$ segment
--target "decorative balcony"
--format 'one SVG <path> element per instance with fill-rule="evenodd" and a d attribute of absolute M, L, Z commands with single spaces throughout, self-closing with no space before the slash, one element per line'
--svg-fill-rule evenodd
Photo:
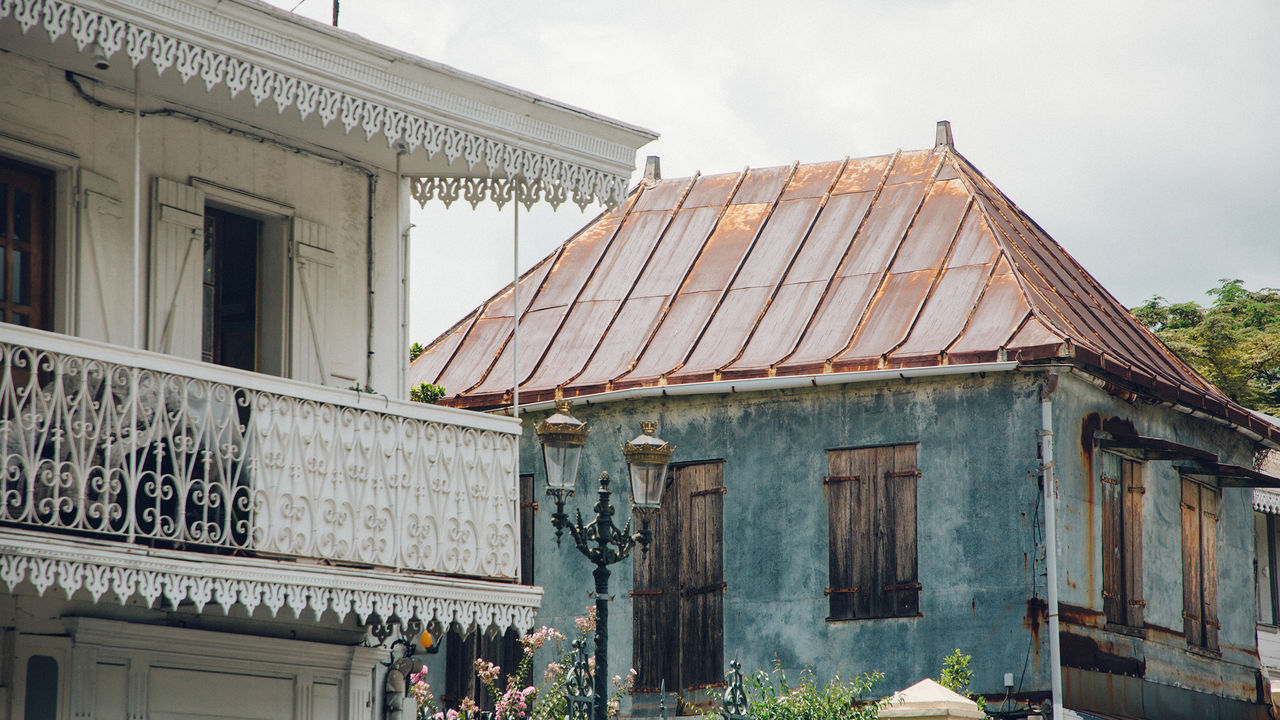
<path fill-rule="evenodd" d="M 380 395 L 316 386 L 11 326 L 0 326 L 0 443 L 4 462 L 0 480 L 0 526 L 79 536 L 74 542 L 99 555 L 140 545 L 190 559 L 197 553 L 241 556 L 224 560 L 238 568 L 271 566 L 256 557 L 316 561 L 289 567 L 352 566 L 386 578 L 423 573 L 509 579 L 517 575 L 516 422 L 509 419 L 388 399 Z M 245 589 L 211 590 L 180 589 L 170 593 L 223 603 L 246 601 Z M 23 576 L 6 557 L 0 578 L 12 585 Z M 352 599 L 316 598 L 303 602 L 320 610 Z M 29 575 L 40 587 L 34 563 Z"/>

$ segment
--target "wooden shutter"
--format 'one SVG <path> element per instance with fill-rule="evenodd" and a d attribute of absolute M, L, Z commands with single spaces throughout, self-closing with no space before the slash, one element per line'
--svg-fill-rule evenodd
<path fill-rule="evenodd" d="M 1101 466 L 1099 485 L 1101 511 L 1102 589 L 1103 610 L 1108 623 L 1124 624 L 1126 619 L 1125 613 L 1124 570 L 1125 556 L 1124 539 L 1124 500 L 1123 496 L 1121 458 L 1113 453 L 1101 452 L 1099 458 Z"/>
<path fill-rule="evenodd" d="M 1123 488 L 1124 542 L 1124 584 L 1127 624 L 1132 627 L 1140 628 L 1144 626 L 1145 603 L 1143 588 L 1143 545 L 1142 541 L 1144 489 L 1142 467 L 1138 462 L 1126 459 L 1121 462 L 1121 484 Z"/>
<path fill-rule="evenodd" d="M 330 373 L 331 343 L 324 304 L 328 302 L 332 270 L 335 266 L 335 254 L 327 248 L 327 230 L 317 223 L 296 217 L 293 223 L 293 241 L 291 245 L 292 272 L 291 345 L 291 369 L 293 379 L 319 384 L 333 382 Z"/>
<path fill-rule="evenodd" d="M 1219 625 L 1217 613 L 1217 574 L 1216 541 L 1218 518 L 1219 497 L 1216 489 L 1200 485 L 1201 505 L 1201 560 L 1202 612 L 1204 627 L 1204 646 L 1209 649 L 1217 650 L 1219 646 Z"/>
<path fill-rule="evenodd" d="M 134 265 L 124 226 L 124 213 L 116 182 L 81 168 L 80 175 L 81 202 L 79 208 L 79 229 L 76 247 L 76 332 L 78 336 L 109 342 L 126 343 L 130 341 L 124 326 L 134 304 L 130 282 L 119 282 L 119 277 L 132 275 L 121 271 Z"/>
<path fill-rule="evenodd" d="M 918 576 L 917 521 L 918 473 L 915 444 L 897 445 L 828 452 L 829 475 L 825 480 L 829 520 L 829 583 L 830 619 L 906 616 L 918 615 L 920 586 Z"/>
<path fill-rule="evenodd" d="M 722 479 L 722 462 L 682 466 L 678 468 L 679 509 L 681 559 L 680 616 L 683 624 L 681 642 L 681 685 L 686 691 L 721 682 L 723 678 L 723 599 L 726 588 L 723 575 L 722 527 L 724 486 Z"/>
<path fill-rule="evenodd" d="M 538 504 L 534 499 L 534 491 L 535 483 L 533 474 L 524 474 L 519 476 L 520 558 L 520 583 L 526 585 L 535 585 L 534 574 L 534 547 L 536 519 Z"/>
<path fill-rule="evenodd" d="M 668 691 L 678 691 L 680 687 L 679 636 L 682 628 L 678 620 L 679 607 L 680 545 L 677 493 L 674 488 L 680 469 L 672 468 L 666 480 L 663 492 L 665 504 L 651 523 L 652 540 L 647 552 L 635 551 L 633 589 L 631 593 L 633 608 L 633 665 L 637 670 L 636 689 L 640 692 L 657 692 L 664 682 Z"/>
<path fill-rule="evenodd" d="M 150 275 L 150 303 L 148 321 L 148 349 L 197 360 L 201 359 L 203 316 L 202 280 L 203 262 L 204 195 L 203 190 L 162 178 L 155 178 L 152 189 Z"/>
<path fill-rule="evenodd" d="M 918 581 L 917 522 L 917 486 L 919 475 L 916 462 L 916 445 L 899 445 L 878 450 L 877 456 L 893 462 L 883 473 L 885 503 L 884 527 L 890 528 L 885 542 L 888 554 L 880 588 L 887 605 L 888 615 L 903 617 L 918 614 L 918 601 L 920 586 Z"/>
<path fill-rule="evenodd" d="M 1187 479 L 1183 479 L 1181 505 L 1183 556 L 1183 599 L 1184 633 L 1189 644 L 1203 646 L 1204 642 L 1202 619 L 1201 570 L 1200 492 L 1199 485 Z"/>

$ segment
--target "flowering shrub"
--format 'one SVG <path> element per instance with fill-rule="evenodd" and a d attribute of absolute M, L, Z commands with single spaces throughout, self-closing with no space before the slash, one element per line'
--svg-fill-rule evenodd
<path fill-rule="evenodd" d="M 566 684 L 573 661 L 573 653 L 564 634 L 553 628 L 543 626 L 534 632 L 519 638 L 523 652 L 517 668 L 503 676 L 502 668 L 482 658 L 475 660 L 475 672 L 494 702 L 493 720 L 560 720 L 567 715 L 568 701 Z M 476 702 L 471 698 L 463 699 L 458 710 L 441 710 L 426 680 L 427 669 L 410 676 L 411 692 L 418 704 L 418 720 L 471 720 L 480 714 Z M 606 702 L 610 718 L 617 715 L 622 695 L 631 691 L 637 671 L 632 669 L 624 676 L 613 676 L 614 691 Z M 535 652 L 552 643 L 556 659 L 545 667 L 540 685 L 526 685 L 524 679 L 530 677 Z M 575 619 L 578 636 L 586 640 L 595 630 L 595 609 L 589 607 L 586 616 Z M 589 665 L 594 669 L 594 659 Z"/>
<path fill-rule="evenodd" d="M 873 702 L 869 700 L 872 687 L 884 677 L 879 672 L 860 675 L 847 680 L 837 675 L 820 686 L 811 667 L 801 670 L 798 684 L 791 685 L 782 669 L 776 667 L 771 674 L 761 670 L 745 678 L 744 686 L 751 708 L 751 715 L 758 720 L 871 720 L 877 717 L 880 708 L 885 701 Z"/>

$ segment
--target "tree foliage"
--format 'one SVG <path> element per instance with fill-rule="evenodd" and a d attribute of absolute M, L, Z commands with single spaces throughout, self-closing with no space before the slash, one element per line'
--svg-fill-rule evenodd
<path fill-rule="evenodd" d="M 1135 317 L 1150 329 L 1185 361 L 1232 399 L 1243 406 L 1271 414 L 1280 413 L 1280 290 L 1270 287 L 1251 292 L 1240 279 L 1222 279 L 1218 287 L 1208 291 L 1213 301 L 1206 307 L 1195 302 L 1169 303 L 1164 297 L 1156 296 L 1132 310 Z"/>

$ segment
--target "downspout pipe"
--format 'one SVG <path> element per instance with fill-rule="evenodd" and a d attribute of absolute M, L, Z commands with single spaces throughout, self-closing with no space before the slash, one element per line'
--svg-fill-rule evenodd
<path fill-rule="evenodd" d="M 1058 579 L 1056 525 L 1056 507 L 1057 489 L 1054 471 L 1053 426 L 1052 413 L 1053 395 L 1057 386 L 1059 376 L 1055 373 L 1049 373 L 1041 390 L 1041 427 L 1039 431 L 1044 503 L 1047 587 L 1047 607 L 1049 638 L 1052 709 L 1052 720 L 1062 720 L 1063 714 L 1061 656 L 1059 630 Z"/>

